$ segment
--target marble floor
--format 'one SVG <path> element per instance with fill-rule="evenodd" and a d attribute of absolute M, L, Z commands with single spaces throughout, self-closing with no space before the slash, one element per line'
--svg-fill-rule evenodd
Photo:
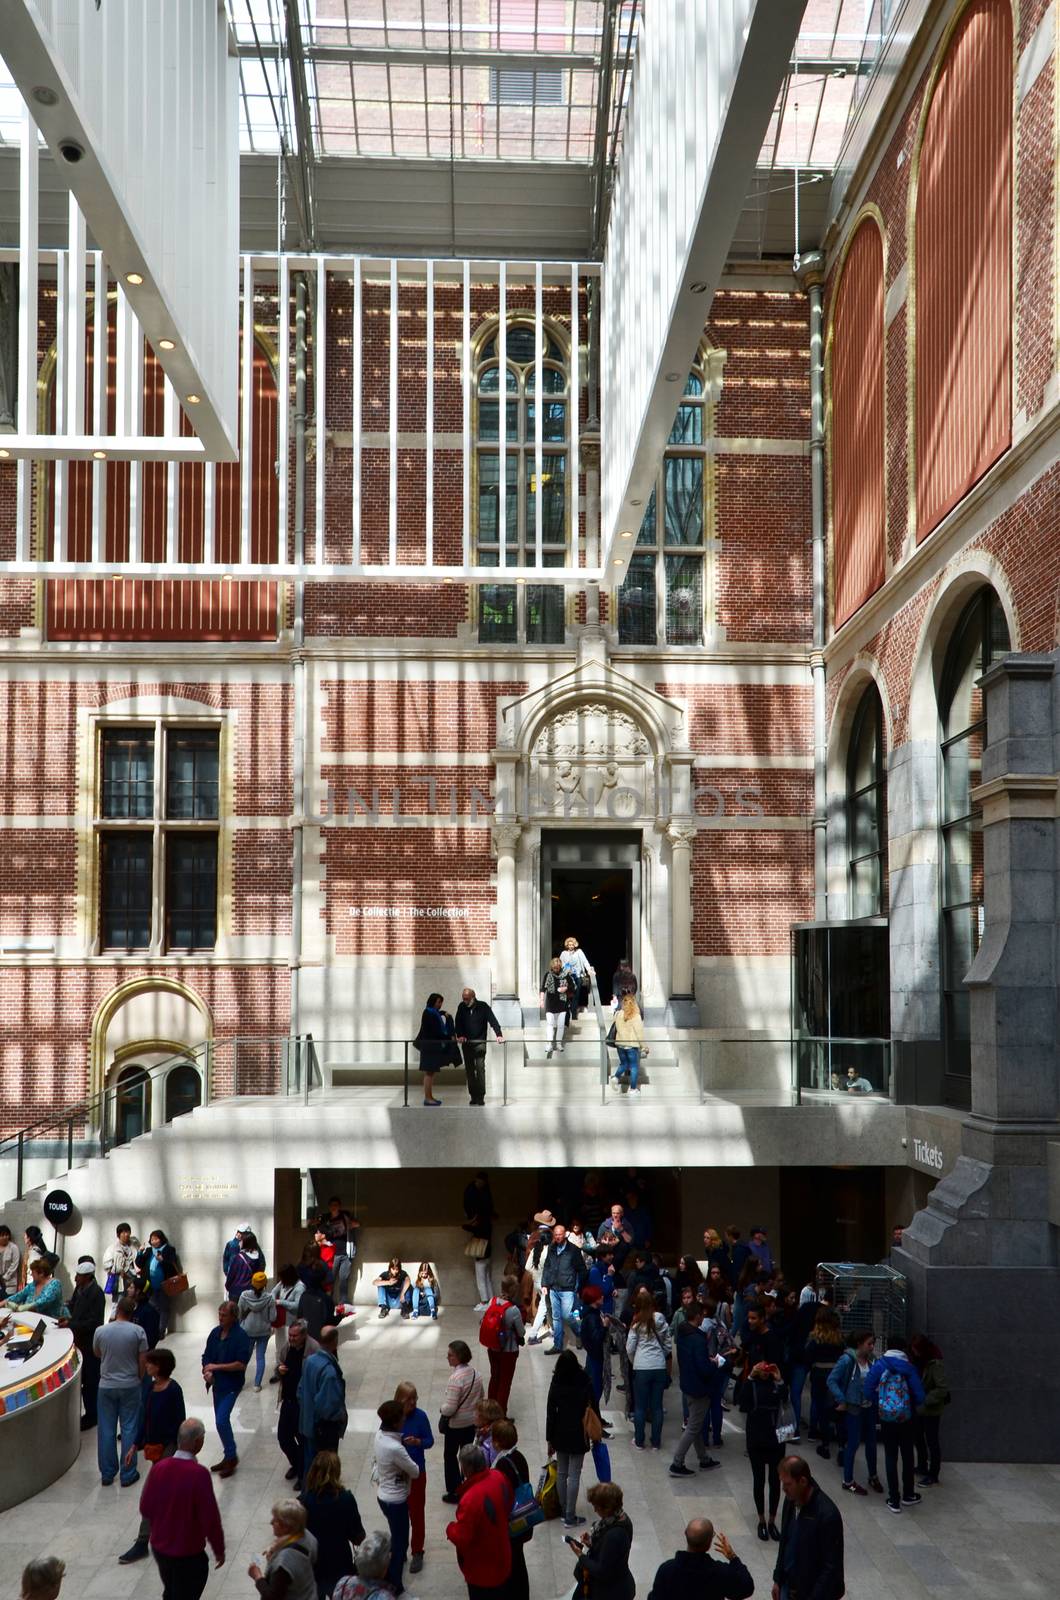
<path fill-rule="evenodd" d="M 894 1517 L 879 1498 L 836 1497 L 845 1521 L 848 1600 L 949 1600 L 956 1595 L 982 1600 L 1043 1600 L 1056 1594 L 1060 1559 L 1060 1466 L 945 1465 L 941 1485 L 924 1493 L 923 1505 Z M 29 1504 L 0 1515 L 0 1594 L 16 1596 L 18 1572 L 34 1553 L 57 1553 L 67 1564 L 63 1600 L 159 1596 L 162 1588 L 152 1562 L 121 1568 L 116 1559 L 136 1535 L 138 1489 L 102 1488 L 95 1462 L 94 1434 L 87 1434 L 79 1460 L 63 1478 Z M 769 1595 L 774 1546 L 759 1544 L 738 1415 L 727 1413 L 722 1470 L 687 1480 L 670 1479 L 667 1469 L 680 1415 L 676 1391 L 670 1391 L 662 1454 L 634 1452 L 619 1404 L 604 1408 L 614 1418 L 613 1477 L 622 1485 L 635 1529 L 633 1565 L 642 1600 L 658 1564 L 683 1545 L 682 1529 L 692 1515 L 707 1515 L 726 1533 L 756 1579 L 756 1595 Z M 340 1356 L 346 1376 L 350 1426 L 342 1447 L 346 1483 L 356 1494 L 367 1527 L 382 1526 L 370 1482 L 369 1443 L 376 1424 L 375 1407 L 403 1378 L 415 1381 L 427 1412 L 434 1418 L 445 1383 L 445 1344 L 460 1336 L 479 1349 L 471 1309 L 449 1307 L 436 1322 L 379 1321 L 369 1309 L 343 1331 Z M 275 1443 L 275 1387 L 256 1395 L 248 1385 L 234 1413 L 242 1464 L 233 1479 L 216 1484 L 228 1545 L 228 1563 L 209 1577 L 208 1598 L 254 1595 L 246 1568 L 268 1539 L 269 1505 L 287 1492 L 284 1460 Z M 408 1586 L 417 1600 L 465 1596 L 452 1548 L 443 1535 L 451 1510 L 442 1504 L 440 1445 L 428 1459 L 428 1532 L 426 1568 Z M 535 1471 L 544 1460 L 543 1419 L 552 1363 L 540 1346 L 521 1353 L 511 1403 L 524 1451 Z M 526 1553 L 534 1600 L 563 1600 L 573 1592 L 571 1556 L 557 1521 L 538 1528 Z M 171 1340 L 190 1412 L 208 1423 L 205 1461 L 217 1460 L 216 1438 L 199 1371 L 200 1338 L 180 1333 Z M 836 1465 L 811 1457 L 826 1490 L 838 1490 Z M 583 1489 L 594 1480 L 590 1457 Z"/>

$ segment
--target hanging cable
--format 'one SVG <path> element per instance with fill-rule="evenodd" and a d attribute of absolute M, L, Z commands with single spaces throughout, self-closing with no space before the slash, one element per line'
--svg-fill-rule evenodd
<path fill-rule="evenodd" d="M 453 0 L 447 0 L 447 41 L 449 101 L 450 147 L 449 172 L 450 184 L 451 257 L 456 258 L 456 215 L 455 146 L 456 142 L 454 90 L 455 84 L 455 74 L 453 44 Z"/>

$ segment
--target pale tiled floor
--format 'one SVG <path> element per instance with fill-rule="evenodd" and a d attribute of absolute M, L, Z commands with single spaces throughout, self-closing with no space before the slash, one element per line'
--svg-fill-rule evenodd
<path fill-rule="evenodd" d="M 895 1518 L 878 1498 L 842 1497 L 849 1600 L 912 1600 L 959 1595 L 988 1600 L 1042 1600 L 1056 1595 L 1060 1560 L 1060 1467 L 944 1465 L 942 1485 L 924 1492 L 924 1504 Z M 68 1563 L 63 1600 L 161 1595 L 154 1563 L 121 1568 L 115 1559 L 136 1534 L 138 1489 L 101 1488 L 95 1461 L 94 1434 L 88 1434 L 80 1458 L 62 1480 L 22 1508 L 0 1515 L 0 1593 L 17 1594 L 17 1574 L 30 1555 L 51 1551 Z M 722 1470 L 687 1480 L 671 1480 L 666 1471 L 679 1417 L 679 1399 L 670 1391 L 662 1454 L 633 1452 L 619 1403 L 607 1408 L 616 1425 L 611 1450 L 614 1478 L 623 1486 L 635 1529 L 633 1564 L 642 1600 L 658 1563 L 683 1544 L 682 1527 L 692 1515 L 707 1515 L 727 1533 L 755 1576 L 757 1595 L 768 1595 L 773 1552 L 756 1539 L 749 1470 L 735 1413 L 727 1414 Z M 341 1450 L 346 1474 L 368 1528 L 383 1524 L 370 1486 L 368 1449 L 377 1405 L 404 1378 L 414 1379 L 431 1418 L 436 1415 L 445 1377 L 444 1347 L 449 1339 L 463 1336 L 477 1349 L 474 1317 L 468 1309 L 445 1308 L 438 1322 L 378 1321 L 370 1309 L 358 1315 L 359 1328 L 344 1330 L 340 1355 L 347 1379 L 350 1428 Z M 248 1387 L 235 1410 L 242 1464 L 234 1479 L 216 1484 L 229 1546 L 228 1563 L 210 1578 L 207 1597 L 253 1596 L 246 1568 L 267 1539 L 270 1503 L 286 1492 L 286 1463 L 275 1444 L 275 1387 L 257 1395 Z M 427 1564 L 409 1590 L 419 1600 L 466 1594 L 443 1530 L 451 1509 L 442 1505 L 441 1445 L 429 1456 Z M 543 1462 L 542 1427 L 551 1360 L 536 1346 L 520 1356 L 511 1403 L 525 1453 L 535 1470 Z M 564 1600 L 572 1592 L 572 1560 L 557 1522 L 538 1528 L 527 1551 L 534 1600 Z M 172 1342 L 190 1411 L 211 1422 L 198 1368 L 201 1339 L 178 1334 Z M 818 1462 L 804 1443 L 829 1493 L 838 1489 L 835 1463 Z M 203 1459 L 217 1460 L 216 1437 L 210 1429 Z"/>

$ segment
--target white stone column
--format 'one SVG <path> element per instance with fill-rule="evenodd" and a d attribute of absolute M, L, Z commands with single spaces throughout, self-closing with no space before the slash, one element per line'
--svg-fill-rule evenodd
<path fill-rule="evenodd" d="M 522 831 L 520 824 L 504 822 L 493 825 L 492 839 L 497 861 L 496 943 L 497 961 L 495 998 L 514 1000 L 518 996 L 517 973 L 517 920 L 516 851 Z"/>
<path fill-rule="evenodd" d="M 670 994 L 672 998 L 686 999 L 693 997 L 693 961 L 691 915 L 691 850 L 697 832 L 693 823 L 670 823 L 667 833 L 673 851 L 670 875 L 671 925 L 671 971 Z"/>

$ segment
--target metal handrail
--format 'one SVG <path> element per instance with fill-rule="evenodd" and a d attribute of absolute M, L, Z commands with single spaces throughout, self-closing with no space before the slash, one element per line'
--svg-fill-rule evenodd
<path fill-rule="evenodd" d="M 593 1004 L 599 1031 L 601 1090 L 601 1105 L 606 1105 L 609 1074 L 609 1067 L 606 1040 L 607 1029 L 595 973 L 590 972 L 588 976 L 588 988 Z"/>

